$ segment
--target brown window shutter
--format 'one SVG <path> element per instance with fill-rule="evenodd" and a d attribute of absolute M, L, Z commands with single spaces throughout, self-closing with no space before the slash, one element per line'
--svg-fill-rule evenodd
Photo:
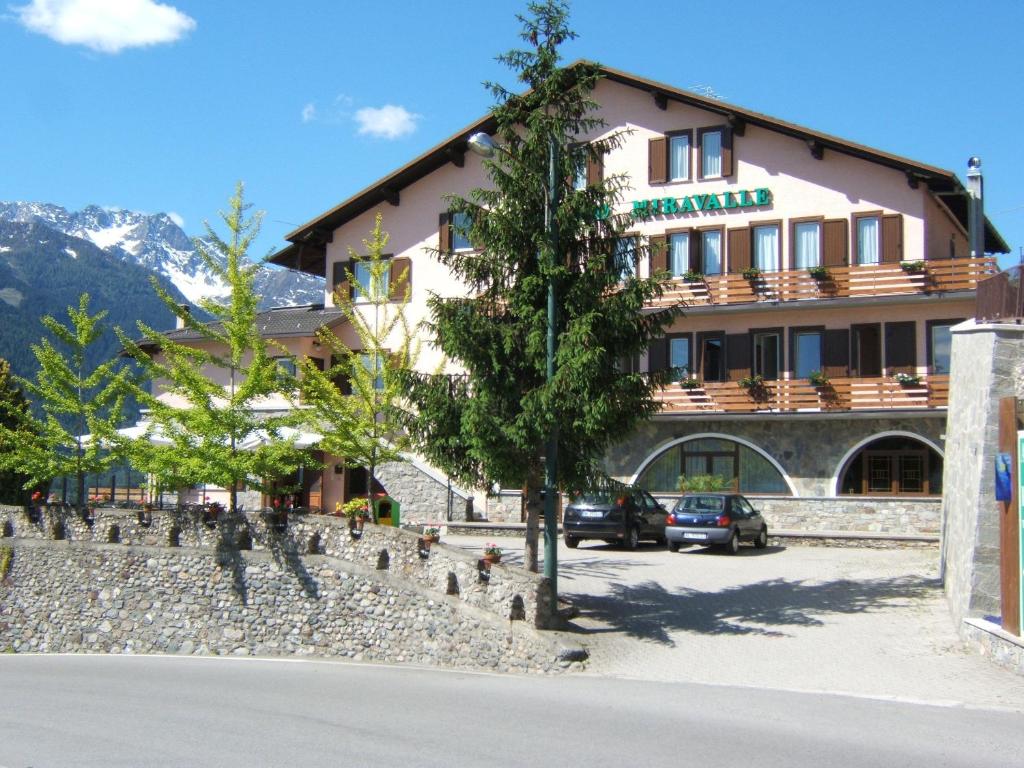
<path fill-rule="evenodd" d="M 893 322 L 885 323 L 885 360 L 886 372 L 890 375 L 897 373 L 916 373 L 916 323 L 912 321 L 905 322 Z"/>
<path fill-rule="evenodd" d="M 587 151 L 587 185 L 599 185 L 603 179 L 603 157 L 592 148 Z"/>
<path fill-rule="evenodd" d="M 823 372 L 827 377 L 844 378 L 849 376 L 849 359 L 850 337 L 849 329 L 828 329 L 824 331 L 822 356 Z"/>
<path fill-rule="evenodd" d="M 903 226 L 901 214 L 883 215 L 881 224 L 882 232 L 882 263 L 897 263 L 903 260 Z"/>
<path fill-rule="evenodd" d="M 648 352 L 648 370 L 652 372 L 665 370 L 668 366 L 668 340 L 665 337 L 652 339 Z"/>
<path fill-rule="evenodd" d="M 823 244 L 822 265 L 828 267 L 840 267 L 848 265 L 848 223 L 846 219 L 824 220 L 823 227 Z"/>
<path fill-rule="evenodd" d="M 725 348 L 729 380 L 735 381 L 751 375 L 751 339 L 749 333 L 742 333 L 738 334 L 726 334 Z"/>
<path fill-rule="evenodd" d="M 352 287 L 349 278 L 349 273 L 352 266 L 351 261 L 344 261 L 340 262 L 335 262 L 332 267 L 332 298 L 337 295 L 350 299 L 352 298 Z"/>
<path fill-rule="evenodd" d="M 659 272 L 664 272 L 668 270 L 668 256 L 667 239 L 665 235 L 656 235 L 649 238 L 651 274 L 652 277 Z"/>
<path fill-rule="evenodd" d="M 342 395 L 352 395 L 352 389 L 351 378 L 347 371 L 339 371 L 337 376 L 334 377 L 334 384 Z M 344 360 L 332 356 L 331 363 L 332 368 L 340 365 L 344 367 Z"/>
<path fill-rule="evenodd" d="M 663 183 L 667 182 L 668 163 L 667 150 L 667 138 L 663 136 L 649 139 L 649 183 Z"/>
<path fill-rule="evenodd" d="M 412 272 L 412 260 L 404 256 L 391 260 L 390 273 L 389 299 L 399 301 L 405 301 L 411 298 Z"/>
<path fill-rule="evenodd" d="M 727 177 L 732 176 L 734 172 L 733 159 L 733 133 L 731 128 L 724 125 L 721 129 L 722 159 L 722 176 Z"/>
<path fill-rule="evenodd" d="M 451 216 L 448 212 L 440 213 L 439 220 L 439 252 L 445 254 L 452 252 L 451 223 Z"/>
<path fill-rule="evenodd" d="M 728 229 L 727 257 L 728 261 L 728 272 L 733 273 L 740 273 L 751 267 L 751 235 L 749 227 Z"/>
<path fill-rule="evenodd" d="M 689 271 L 697 273 L 703 273 L 702 254 L 702 240 L 700 232 L 696 230 L 690 230 L 689 237 Z"/>

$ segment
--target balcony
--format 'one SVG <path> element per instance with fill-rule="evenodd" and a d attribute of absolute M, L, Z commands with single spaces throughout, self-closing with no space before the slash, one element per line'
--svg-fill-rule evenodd
<path fill-rule="evenodd" d="M 855 266 L 830 267 L 826 278 L 813 278 L 807 270 L 786 270 L 764 273 L 754 278 L 747 278 L 740 274 L 708 276 L 698 282 L 686 282 L 678 277 L 661 298 L 651 304 L 656 307 L 672 305 L 681 302 L 687 307 L 734 304 L 922 294 L 975 289 L 980 281 L 998 272 L 994 258 L 959 258 L 929 260 L 920 262 Z M 914 265 L 920 265 L 921 271 L 914 271 Z"/>
<path fill-rule="evenodd" d="M 933 374 L 920 377 L 920 383 L 902 384 L 892 378 L 833 378 L 827 387 L 816 387 L 804 380 L 767 381 L 758 390 L 749 390 L 740 386 L 738 382 L 705 382 L 696 389 L 683 389 L 677 382 L 663 389 L 660 394 L 663 415 L 711 415 L 715 414 L 849 412 L 900 409 L 926 410 L 947 407 L 950 376 Z"/>

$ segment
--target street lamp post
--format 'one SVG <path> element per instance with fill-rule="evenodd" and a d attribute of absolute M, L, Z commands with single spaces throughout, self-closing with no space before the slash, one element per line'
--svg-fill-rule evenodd
<path fill-rule="evenodd" d="M 558 430 L 556 422 L 549 431 L 545 448 L 544 525 L 544 575 L 549 580 L 553 600 L 557 600 L 557 531 L 556 508 Z M 557 259 L 558 233 L 556 214 L 560 201 L 560 186 L 558 174 L 559 146 L 556 135 L 549 138 L 548 175 L 544 214 L 545 238 L 548 243 L 551 260 Z M 553 269 L 549 269 L 547 292 L 547 326 L 546 379 L 549 384 L 553 381 L 555 374 L 557 303 Z M 501 149 L 487 133 L 479 132 L 470 136 L 467 141 L 469 149 L 484 158 L 491 158 Z"/>

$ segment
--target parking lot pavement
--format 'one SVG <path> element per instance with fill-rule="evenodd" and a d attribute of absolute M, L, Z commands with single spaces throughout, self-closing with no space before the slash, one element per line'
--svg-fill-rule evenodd
<path fill-rule="evenodd" d="M 831 692 L 977 706 L 999 706 L 1024 711 L 1024 679 L 965 648 L 957 637 L 938 578 L 938 551 L 930 549 L 873 549 L 778 546 L 759 551 L 745 546 L 735 558 L 700 546 L 673 553 L 649 544 L 631 553 L 604 544 L 585 542 L 576 551 L 559 544 L 559 592 L 580 608 L 573 635 L 590 650 L 589 674 Z M 500 540 L 510 564 L 522 564 L 522 539 L 508 537 Z M 482 551 L 483 537 L 451 536 L 444 543 Z"/>

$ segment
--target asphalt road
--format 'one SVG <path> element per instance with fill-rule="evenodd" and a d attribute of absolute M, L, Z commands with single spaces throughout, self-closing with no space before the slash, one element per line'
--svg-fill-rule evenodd
<path fill-rule="evenodd" d="M 483 763 L 507 766 L 712 766 L 941 766 L 1024 765 L 1024 714 L 991 709 L 935 706 L 855 697 L 724 686 L 573 676 L 542 677 L 500 676 L 341 663 L 161 657 L 0 655 L 0 767 L 13 768 L 64 766 L 466 766 Z"/>

